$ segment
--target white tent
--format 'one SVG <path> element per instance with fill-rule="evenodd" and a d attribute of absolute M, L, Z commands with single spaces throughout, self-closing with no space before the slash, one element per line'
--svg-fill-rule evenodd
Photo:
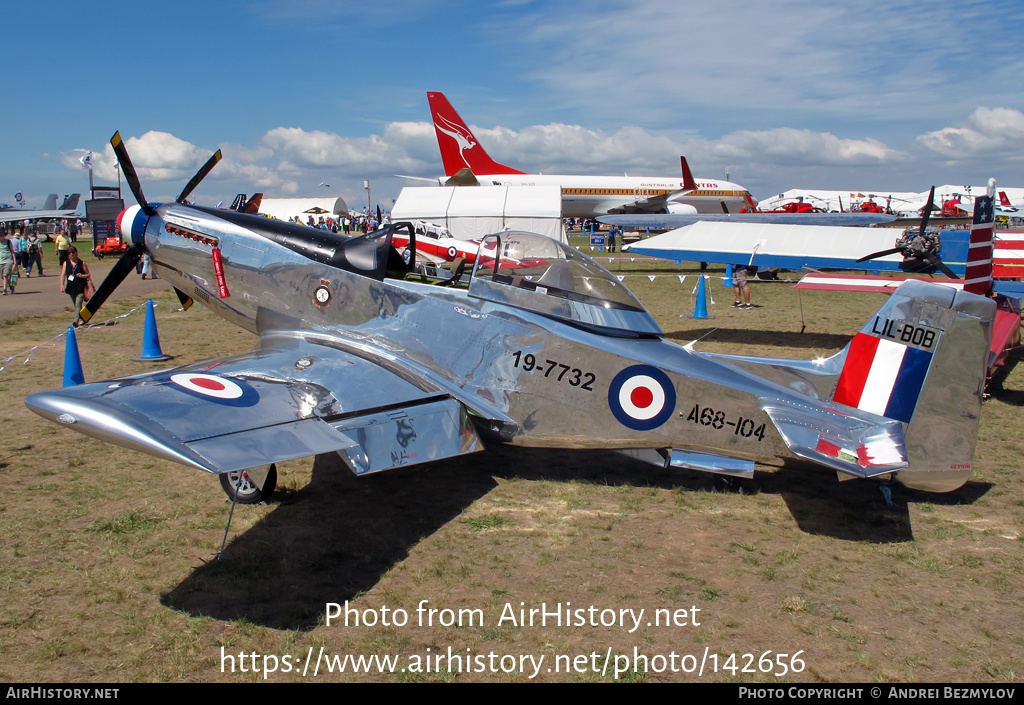
<path fill-rule="evenodd" d="M 566 243 L 561 217 L 561 194 L 558 186 L 500 186 L 487 188 L 467 187 L 404 187 L 391 212 L 391 221 L 421 220 L 445 227 L 458 239 L 467 240 L 508 229 L 536 232 Z"/>
<path fill-rule="evenodd" d="M 307 198 L 263 198 L 259 210 L 261 214 L 269 215 L 279 220 L 290 220 L 297 216 L 305 223 L 310 214 L 315 222 L 318 221 L 320 216 L 336 218 L 340 215 L 347 215 L 348 208 L 343 198 L 337 197 L 311 197 Z M 312 209 L 319 209 L 326 212 L 320 213 L 306 213 Z"/>

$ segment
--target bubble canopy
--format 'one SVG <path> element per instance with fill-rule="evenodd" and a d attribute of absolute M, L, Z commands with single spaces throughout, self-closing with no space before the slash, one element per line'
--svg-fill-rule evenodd
<path fill-rule="evenodd" d="M 590 326 L 647 335 L 661 335 L 661 329 L 632 293 L 613 275 L 593 260 L 565 244 L 538 234 L 519 231 L 506 231 L 485 236 L 480 243 L 475 266 L 469 289 L 470 296 L 535 312 L 547 316 Z"/>

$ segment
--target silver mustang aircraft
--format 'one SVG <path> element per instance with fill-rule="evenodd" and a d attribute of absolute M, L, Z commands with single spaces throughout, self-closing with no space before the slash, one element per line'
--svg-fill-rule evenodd
<path fill-rule="evenodd" d="M 145 252 L 186 302 L 190 296 L 260 338 L 253 353 L 32 395 L 25 401 L 33 411 L 72 430 L 220 475 L 227 492 L 245 502 L 264 499 L 274 487 L 273 462 L 334 452 L 358 475 L 479 451 L 492 442 L 526 446 L 617 449 L 650 463 L 750 478 L 756 465 L 802 465 L 836 471 L 840 479 L 874 478 L 928 491 L 954 491 L 971 476 L 995 303 L 986 298 L 915 280 L 903 283 L 844 350 L 825 360 L 799 361 L 698 353 L 664 339 L 657 323 L 615 277 L 580 252 L 546 237 L 506 231 L 483 238 L 467 289 L 417 275 L 414 228 L 406 227 L 412 241 L 402 254 L 391 244 L 396 225 L 351 240 L 299 225 L 182 203 L 217 158 L 201 170 L 174 204 L 148 205 L 120 136 L 111 141 L 139 204 L 121 214 L 121 227 L 134 243 L 82 312 L 90 317 Z"/>

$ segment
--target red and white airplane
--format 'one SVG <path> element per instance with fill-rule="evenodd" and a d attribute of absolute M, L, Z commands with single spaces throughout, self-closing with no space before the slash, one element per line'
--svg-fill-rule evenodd
<path fill-rule="evenodd" d="M 738 213 L 756 209 L 756 204 L 747 190 L 738 184 L 712 179 L 694 179 L 685 159 L 681 157 L 682 177 L 643 177 L 528 174 L 494 161 L 441 92 L 427 92 L 428 99 L 446 174 L 440 181 L 442 185 L 524 186 L 541 185 L 558 185 L 562 194 L 562 212 L 565 217 L 593 217 L 610 213 L 680 213 L 684 214 L 729 212 Z"/>

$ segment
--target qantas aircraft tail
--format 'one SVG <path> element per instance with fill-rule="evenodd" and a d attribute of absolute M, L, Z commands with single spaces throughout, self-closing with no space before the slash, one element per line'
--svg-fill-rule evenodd
<path fill-rule="evenodd" d="M 523 174 L 523 172 L 496 162 L 489 156 L 474 135 L 441 92 L 427 92 L 428 100 L 446 175 L 453 176 L 462 169 L 469 169 L 475 174 Z"/>

